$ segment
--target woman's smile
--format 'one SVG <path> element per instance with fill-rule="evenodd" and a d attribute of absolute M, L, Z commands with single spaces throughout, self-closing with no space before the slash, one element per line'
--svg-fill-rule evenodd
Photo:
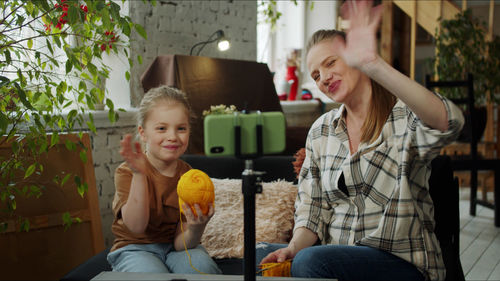
<path fill-rule="evenodd" d="M 330 84 L 329 83 L 328 90 L 331 94 L 332 93 L 336 92 L 339 88 L 341 83 L 341 80 L 336 80 L 338 81 L 335 81 Z"/>

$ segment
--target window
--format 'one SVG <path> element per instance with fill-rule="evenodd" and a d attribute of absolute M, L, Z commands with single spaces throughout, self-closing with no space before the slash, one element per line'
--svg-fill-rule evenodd
<path fill-rule="evenodd" d="M 309 38 L 316 30 L 323 29 L 332 29 L 336 27 L 338 8 L 340 1 L 297 1 L 296 5 L 293 1 L 276 1 L 275 7 L 277 11 L 281 13 L 280 17 L 276 22 L 274 29 L 271 28 L 271 24 L 266 22 L 266 17 L 263 12 L 271 2 L 267 1 L 258 0 L 257 39 L 257 61 L 268 64 L 270 71 L 275 73 L 274 78 L 278 93 L 283 90 L 280 81 L 284 80 L 286 73 L 286 66 L 287 56 L 292 53 L 295 49 L 303 50 Z M 305 55 L 302 51 L 300 56 L 299 85 L 308 87 L 313 92 L 313 96 L 323 96 L 319 91 L 315 91 L 316 87 L 310 85 L 314 83 L 307 73 L 305 65 Z"/>

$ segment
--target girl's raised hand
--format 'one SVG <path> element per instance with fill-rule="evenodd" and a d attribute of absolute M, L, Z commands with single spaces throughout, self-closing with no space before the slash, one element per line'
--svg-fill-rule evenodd
<path fill-rule="evenodd" d="M 346 42 L 344 48 L 340 50 L 340 55 L 349 66 L 361 69 L 371 62 L 375 61 L 378 55 L 376 33 L 381 20 L 383 9 L 383 5 L 380 5 L 373 7 L 373 1 L 362 1 L 348 0 L 341 6 L 341 14 L 343 19 L 349 20 L 349 26 L 346 32 Z"/>
<path fill-rule="evenodd" d="M 139 142 L 134 142 L 132 147 L 132 136 L 128 133 L 120 142 L 121 149 L 120 150 L 120 154 L 124 159 L 127 163 L 131 170 L 135 173 L 140 173 L 145 174 L 146 172 L 147 161 L 148 161 L 146 157 L 143 153 Z"/>

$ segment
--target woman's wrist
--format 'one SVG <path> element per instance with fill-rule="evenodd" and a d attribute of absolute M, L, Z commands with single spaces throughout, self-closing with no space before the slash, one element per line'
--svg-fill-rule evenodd
<path fill-rule="evenodd" d="M 371 78 L 374 78 L 375 74 L 379 71 L 380 71 L 380 68 L 385 62 L 378 54 L 375 59 L 369 62 L 362 65 L 359 69 L 364 73 Z"/>
<path fill-rule="evenodd" d="M 290 252 L 291 252 L 292 256 L 295 256 L 298 251 L 300 251 L 300 249 L 297 249 L 297 245 L 295 241 L 290 241 L 290 242 L 287 247 Z"/>

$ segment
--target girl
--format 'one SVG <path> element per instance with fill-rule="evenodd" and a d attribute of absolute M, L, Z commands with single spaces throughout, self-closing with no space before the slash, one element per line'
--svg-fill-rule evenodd
<path fill-rule="evenodd" d="M 293 259 L 291 271 L 292 276 L 337 278 L 341 280 L 441 280 L 446 276 L 438 240 L 434 233 L 433 206 L 428 189 L 431 161 L 439 153 L 440 148 L 456 138 L 464 123 L 461 111 L 449 101 L 431 92 L 385 63 L 377 54 L 376 31 L 381 18 L 382 6 L 372 7 L 371 1 L 349 1 L 342 6 L 343 17 L 351 22 L 347 34 L 332 30 L 320 30 L 313 35 L 307 46 L 307 66 L 311 76 L 320 90 L 342 106 L 323 115 L 311 126 L 306 143 L 306 155 L 299 177 L 299 192 L 296 203 L 294 234 L 288 245 L 265 244 L 257 246 L 257 262 L 261 257 L 263 263 Z"/>
<path fill-rule="evenodd" d="M 120 153 L 125 160 L 115 171 L 115 181 L 116 191 L 113 203 L 114 220 L 112 230 L 116 238 L 107 258 L 114 271 L 133 272 L 197 273 L 190 265 L 191 261 L 195 268 L 205 273 L 220 274 L 219 268 L 200 244 L 200 240 L 206 225 L 214 213 L 214 207 L 210 206 L 208 214 L 195 216 L 189 207 L 184 205 L 186 221 L 183 225 L 184 233 L 182 233 L 179 221 L 179 213 L 178 198 L 176 190 L 178 181 L 181 175 L 192 168 L 179 158 L 186 150 L 189 141 L 191 108 L 184 93 L 176 89 L 164 86 L 149 90 L 142 99 L 138 115 L 138 131 L 141 141 L 146 145 L 146 152 L 142 153 L 141 146 L 137 141 L 132 145 L 132 135 L 126 135 L 122 141 Z M 196 203 L 195 208 L 197 214 L 203 214 Z M 184 246 L 188 248 L 189 258 L 186 254 Z"/>

